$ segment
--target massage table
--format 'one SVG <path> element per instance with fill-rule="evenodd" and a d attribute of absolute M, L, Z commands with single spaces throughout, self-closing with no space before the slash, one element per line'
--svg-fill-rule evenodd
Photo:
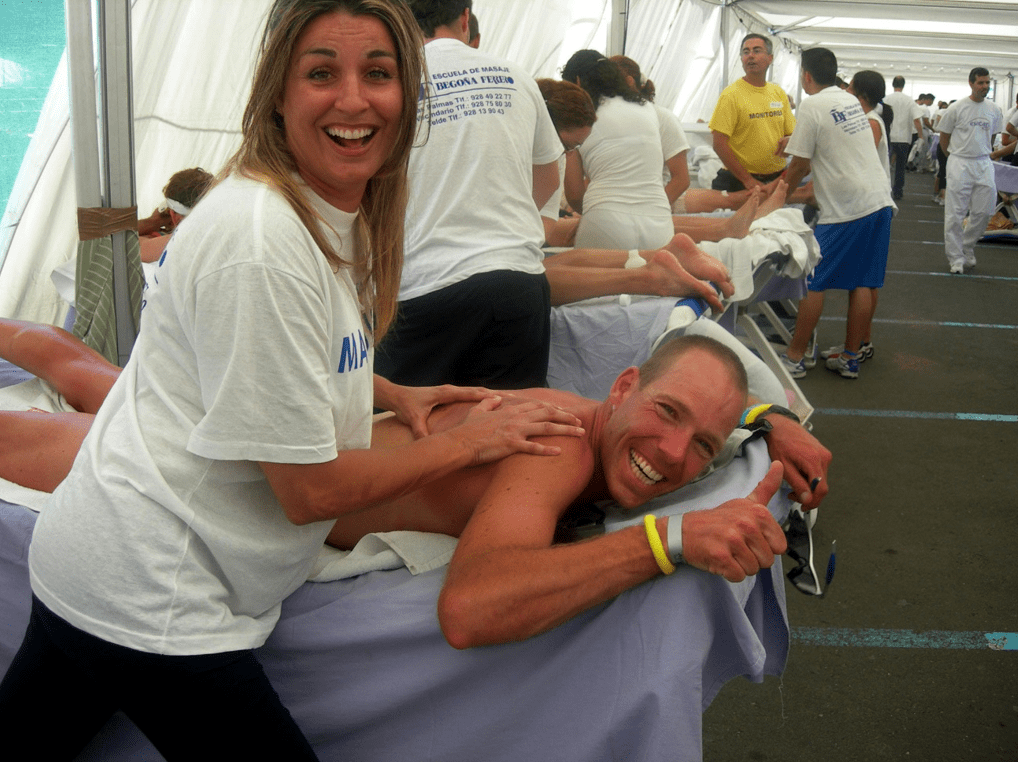
<path fill-rule="evenodd" d="M 710 320 L 701 317 L 685 332 L 707 335 L 731 346 L 743 359 L 750 376 L 750 391 L 759 399 L 792 408 L 804 422 L 814 410 L 784 367 L 774 350 L 753 319 L 753 312 L 769 313 L 773 324 L 788 333 L 766 305 L 766 300 L 798 300 L 805 295 L 805 278 L 820 258 L 819 245 L 798 209 L 784 208 L 753 222 L 747 238 L 700 243 L 700 248 L 728 266 L 736 292 L 726 302 L 725 313 Z M 677 301 L 673 298 L 651 296 L 598 297 L 552 308 L 548 385 L 595 399 L 604 399 L 618 373 L 632 365 L 640 365 L 650 356 L 652 344 L 664 332 Z M 761 359 L 770 371 L 757 369 Z"/>
<path fill-rule="evenodd" d="M 998 200 L 994 213 L 995 218 L 998 212 L 1015 227 L 1008 228 L 987 228 L 981 240 L 1018 240 L 1018 193 L 1018 166 L 1004 162 L 994 161 L 993 164 Z"/>
<path fill-rule="evenodd" d="M 783 671 L 789 642 L 781 564 L 737 584 L 687 566 L 635 588 L 548 632 L 523 642 L 461 651 L 448 647 L 437 624 L 436 601 L 455 540 L 442 535 L 401 532 L 367 536 L 351 553 L 324 547 L 313 577 L 284 601 L 280 621 L 257 658 L 322 760 L 414 760 L 418 762 L 512 762 L 553 759 L 557 762 L 696 760 L 701 758 L 701 715 L 724 683 L 740 674 L 756 682 Z M 4 499 L 0 505 L 0 674 L 4 674 L 24 634 L 31 606 L 26 557 L 37 513 Z M 770 460 L 762 441 L 753 441 L 725 468 L 632 514 L 605 505 L 604 532 L 639 521 L 646 509 L 662 515 L 711 506 L 749 493 L 766 471 Z M 79 759 L 142 762 L 162 759 L 129 720 L 117 714 Z M 781 490 L 768 507 L 779 521 L 788 513 L 789 505 Z"/>

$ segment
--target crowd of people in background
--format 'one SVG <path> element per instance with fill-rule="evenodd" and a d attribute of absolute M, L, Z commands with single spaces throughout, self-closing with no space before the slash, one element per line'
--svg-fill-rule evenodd
<path fill-rule="evenodd" d="M 500 124 L 516 122 L 501 135 L 481 133 L 478 120 L 460 120 L 455 129 L 432 124 L 428 142 L 410 155 L 411 210 L 397 321 L 379 350 L 378 365 L 384 376 L 397 383 L 483 383 L 492 386 L 525 386 L 542 382 L 547 351 L 547 306 L 629 287 L 639 293 L 670 287 L 678 271 L 662 253 L 689 250 L 684 235 L 693 243 L 745 236 L 751 222 L 783 202 L 805 202 L 804 214 L 816 227 L 827 270 L 836 259 L 828 225 L 845 223 L 847 199 L 878 192 L 877 174 L 868 162 L 829 180 L 822 155 L 815 158 L 802 178 L 794 170 L 798 159 L 786 149 L 798 122 L 788 93 L 766 78 L 774 59 L 772 39 L 752 32 L 743 39 L 740 54 L 744 75 L 721 92 L 709 122 L 711 144 L 722 166 L 706 189 L 692 185 L 688 159 L 690 144 L 675 114 L 654 104 L 655 87 L 632 58 L 578 50 L 562 69 L 562 80 L 538 80 L 536 89 L 522 71 L 481 51 L 478 16 L 471 13 L 463 33 L 424 27 L 431 80 L 438 81 L 451 72 L 487 67 L 503 71 L 515 81 L 512 110 Z M 998 123 L 974 85 L 972 97 L 947 104 L 930 93 L 908 96 L 903 75 L 894 76 L 888 93 L 881 72 L 860 71 L 848 83 L 835 74 L 833 85 L 854 95 L 871 130 L 877 161 L 890 186 L 890 202 L 867 202 L 864 216 L 879 207 L 895 212 L 894 202 L 903 198 L 906 172 L 933 173 L 933 202 L 945 206 L 945 249 L 952 274 L 975 265 L 973 247 L 995 192 L 983 158 L 1014 160 L 1018 118 L 1014 108 Z M 859 265 L 861 247 L 876 257 L 865 280 L 811 277 L 808 296 L 801 303 L 794 337 L 784 356 L 789 374 L 799 379 L 820 360 L 845 378 L 858 378 L 858 364 L 872 356 L 871 327 L 886 262 L 888 221 L 872 244 L 853 237 L 845 259 Z M 826 288 L 849 291 L 849 331 L 844 344 L 820 352 L 813 339 Z M 479 141 L 497 143 L 515 156 L 494 188 L 499 197 L 490 205 L 467 202 L 490 192 L 489 169 L 458 148 Z M 644 278 L 637 286 L 615 252 L 642 251 L 629 265 L 666 261 L 665 277 Z M 972 133 L 956 116 L 974 109 L 987 115 L 990 133 Z M 458 318 L 464 308 L 476 312 L 483 308 L 490 316 L 473 322 L 469 333 Z M 514 336 L 511 362 L 503 345 L 491 354 L 492 336 Z M 540 247 L 577 248 L 567 257 L 545 259 Z M 147 260 L 162 249 L 156 240 L 142 246 Z M 734 210 L 729 217 L 701 217 L 697 211 Z M 444 96 L 433 93 L 429 107 L 441 114 Z M 478 228 L 488 232 L 482 241 L 468 233 Z M 523 138 L 540 135 L 536 150 Z M 541 228 L 531 212 L 537 203 Z"/>

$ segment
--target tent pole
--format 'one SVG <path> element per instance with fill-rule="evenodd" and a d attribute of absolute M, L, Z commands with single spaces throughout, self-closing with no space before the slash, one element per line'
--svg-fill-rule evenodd
<path fill-rule="evenodd" d="M 628 21 L 628 0 L 612 0 L 612 13 L 607 46 L 607 56 L 623 55 L 625 51 L 625 45 L 626 29 Z"/>
<path fill-rule="evenodd" d="M 723 0 L 721 6 L 720 30 L 722 39 L 722 73 L 720 84 L 719 94 L 729 85 L 729 45 L 730 31 L 729 27 L 730 13 L 728 10 L 729 0 Z"/>
<path fill-rule="evenodd" d="M 103 128 L 105 168 L 105 181 L 104 205 L 113 209 L 126 209 L 136 206 L 134 159 L 130 0 L 100 0 L 100 66 L 104 113 Z M 123 366 L 129 358 L 137 333 L 128 285 L 128 236 L 136 233 L 122 230 L 111 235 L 113 254 L 113 291 L 116 319 L 118 364 Z"/>
<path fill-rule="evenodd" d="M 65 4 L 67 43 L 67 68 L 69 84 L 70 120 L 77 206 L 83 208 L 93 208 L 101 205 L 99 159 L 96 106 L 95 70 L 92 35 L 91 3 L 78 0 L 68 0 Z"/>

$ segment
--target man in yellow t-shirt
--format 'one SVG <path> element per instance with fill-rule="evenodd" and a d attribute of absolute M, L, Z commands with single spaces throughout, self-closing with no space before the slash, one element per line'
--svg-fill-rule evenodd
<path fill-rule="evenodd" d="M 737 191 L 764 184 L 777 178 L 784 170 L 786 163 L 783 153 L 784 147 L 795 126 L 788 96 L 780 86 L 766 81 L 766 73 L 773 60 L 771 40 L 753 32 L 742 39 L 741 58 L 745 76 L 727 87 L 721 94 L 709 124 L 712 133 L 714 150 L 725 166 L 714 180 L 712 187 L 717 190 Z"/>

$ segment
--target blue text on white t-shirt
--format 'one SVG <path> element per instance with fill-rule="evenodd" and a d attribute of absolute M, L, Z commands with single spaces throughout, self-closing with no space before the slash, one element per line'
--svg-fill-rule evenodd
<path fill-rule="evenodd" d="M 338 373 L 343 373 L 361 368 L 368 361 L 368 342 L 362 331 L 358 329 L 356 332 L 344 337 L 342 343 Z"/>

